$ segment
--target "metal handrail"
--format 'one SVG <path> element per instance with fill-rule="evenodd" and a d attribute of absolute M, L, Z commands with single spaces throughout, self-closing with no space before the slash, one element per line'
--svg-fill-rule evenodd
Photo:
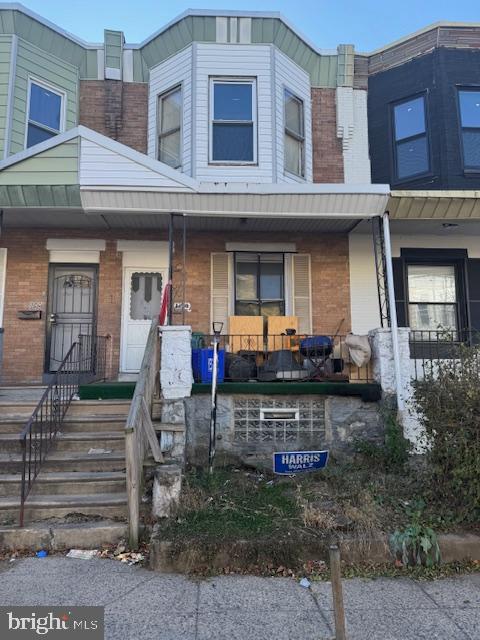
<path fill-rule="evenodd" d="M 79 385 L 83 382 L 91 382 L 100 378 L 105 379 L 106 345 L 107 336 L 96 336 L 94 341 L 90 336 L 79 336 L 79 341 L 72 344 L 54 375 L 53 379 L 45 390 L 22 431 L 19 437 L 22 454 L 22 472 L 19 521 L 22 528 L 24 523 L 25 502 L 36 479 L 46 456 L 55 442 L 56 437 L 73 397 L 78 391 Z M 98 348 L 99 340 L 103 347 L 101 357 L 99 357 Z M 85 350 L 85 337 L 90 348 Z"/>

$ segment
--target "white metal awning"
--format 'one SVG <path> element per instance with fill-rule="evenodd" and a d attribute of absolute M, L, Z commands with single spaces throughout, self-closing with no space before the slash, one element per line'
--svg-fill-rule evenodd
<path fill-rule="evenodd" d="M 412 219 L 423 220 L 434 219 L 439 220 L 480 219 L 480 190 L 427 190 L 425 191 L 392 191 L 388 203 L 387 208 L 392 219 Z"/>

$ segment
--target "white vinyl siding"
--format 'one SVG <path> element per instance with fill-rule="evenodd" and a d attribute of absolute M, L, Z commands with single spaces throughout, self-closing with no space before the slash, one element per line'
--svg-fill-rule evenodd
<path fill-rule="evenodd" d="M 199 43 L 196 48 L 195 129 L 196 177 L 199 181 L 244 182 L 251 181 L 270 184 L 273 180 L 273 143 L 272 95 L 270 45 L 208 44 Z M 220 78 L 256 79 L 257 103 L 257 163 L 253 165 L 209 165 L 209 87 L 211 77 Z"/>
<path fill-rule="evenodd" d="M 286 56 L 274 48 L 275 108 L 276 156 L 276 164 L 277 182 L 312 182 L 313 178 L 312 171 L 312 133 L 311 110 L 311 91 L 309 75 Z M 303 177 L 293 175 L 284 171 L 284 136 L 285 128 L 284 95 L 285 89 L 303 101 L 304 113 L 304 133 L 305 137 L 304 148 L 305 176 Z"/>
<path fill-rule="evenodd" d="M 176 86 L 181 86 L 182 92 L 182 130 L 181 143 L 182 149 L 181 170 L 188 175 L 192 175 L 192 166 L 191 162 L 192 146 L 192 45 L 185 49 L 150 70 L 149 102 L 148 109 L 148 155 L 154 159 L 158 157 L 157 141 L 158 103 L 158 97 Z"/>
<path fill-rule="evenodd" d="M 7 248 L 0 248 L 0 328 L 3 327 L 3 319 L 5 296 L 6 269 L 7 257 Z"/>

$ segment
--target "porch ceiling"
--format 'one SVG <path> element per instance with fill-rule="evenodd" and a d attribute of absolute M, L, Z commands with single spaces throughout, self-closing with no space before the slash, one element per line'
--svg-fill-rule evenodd
<path fill-rule="evenodd" d="M 388 203 L 387 208 L 392 219 L 418 219 L 423 220 L 434 219 L 439 220 L 480 219 L 480 191 L 439 191 L 432 190 L 428 191 L 392 191 Z"/>

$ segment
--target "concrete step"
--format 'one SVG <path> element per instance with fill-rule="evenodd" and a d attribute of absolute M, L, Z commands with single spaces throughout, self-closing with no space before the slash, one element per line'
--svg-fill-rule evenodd
<path fill-rule="evenodd" d="M 68 417 L 75 416 L 108 415 L 127 416 L 131 405 L 131 400 L 81 400 L 72 402 L 67 413 Z"/>
<path fill-rule="evenodd" d="M 126 476 L 124 472 L 46 472 L 42 471 L 37 478 L 31 490 L 31 495 L 44 494 L 67 495 L 71 494 L 120 493 L 125 491 L 126 481 Z M 21 487 L 21 474 L 0 474 L 0 497 L 9 497 L 20 495 Z"/>
<path fill-rule="evenodd" d="M 98 415 L 80 416 L 71 416 L 67 414 L 63 422 L 62 430 L 70 432 L 83 432 L 90 431 L 94 432 L 109 431 L 123 431 L 126 421 L 126 417 L 119 415 L 110 415 L 102 414 Z M 21 416 L 7 415 L 0 416 L 0 434 L 20 434 L 28 420 Z"/>
<path fill-rule="evenodd" d="M 47 495 L 29 495 L 25 504 L 25 521 L 29 522 L 53 518 L 61 518 L 73 513 L 91 516 L 113 517 L 124 518 L 127 513 L 127 498 L 126 493 L 104 494 L 93 494 Z M 20 503 L 19 497 L 1 497 L 0 502 L 0 520 L 18 519 Z"/>
<path fill-rule="evenodd" d="M 0 527 L 0 548 L 6 550 L 29 550 L 36 551 L 41 548 L 50 552 L 74 548 L 89 549 L 99 549 L 105 544 L 116 544 L 127 537 L 127 527 L 125 523 L 102 519 L 91 522 L 75 523 L 52 522 L 46 523 L 35 523 L 28 525 L 21 529 L 16 526 L 10 526 Z"/>
<path fill-rule="evenodd" d="M 51 451 L 48 455 L 42 466 L 42 471 L 47 472 L 61 472 L 65 471 L 76 472 L 101 471 L 121 471 L 125 470 L 125 454 L 123 450 L 121 451 L 114 451 L 108 454 L 88 454 L 85 452 L 63 452 Z M 14 452 L 8 453 L 0 453 L 0 468 L 3 473 L 10 474 L 21 473 L 23 464 L 21 454 Z"/>
<path fill-rule="evenodd" d="M 112 432 L 103 432 L 99 434 L 92 432 L 78 432 L 70 433 L 66 431 L 59 431 L 52 449 L 58 452 L 70 451 L 73 452 L 83 452 L 87 453 L 91 448 L 115 451 L 124 451 L 125 443 L 124 434 L 122 431 Z M 13 434 L 0 434 L 0 453 L 17 452 L 21 453 L 21 444 L 17 435 Z"/>

